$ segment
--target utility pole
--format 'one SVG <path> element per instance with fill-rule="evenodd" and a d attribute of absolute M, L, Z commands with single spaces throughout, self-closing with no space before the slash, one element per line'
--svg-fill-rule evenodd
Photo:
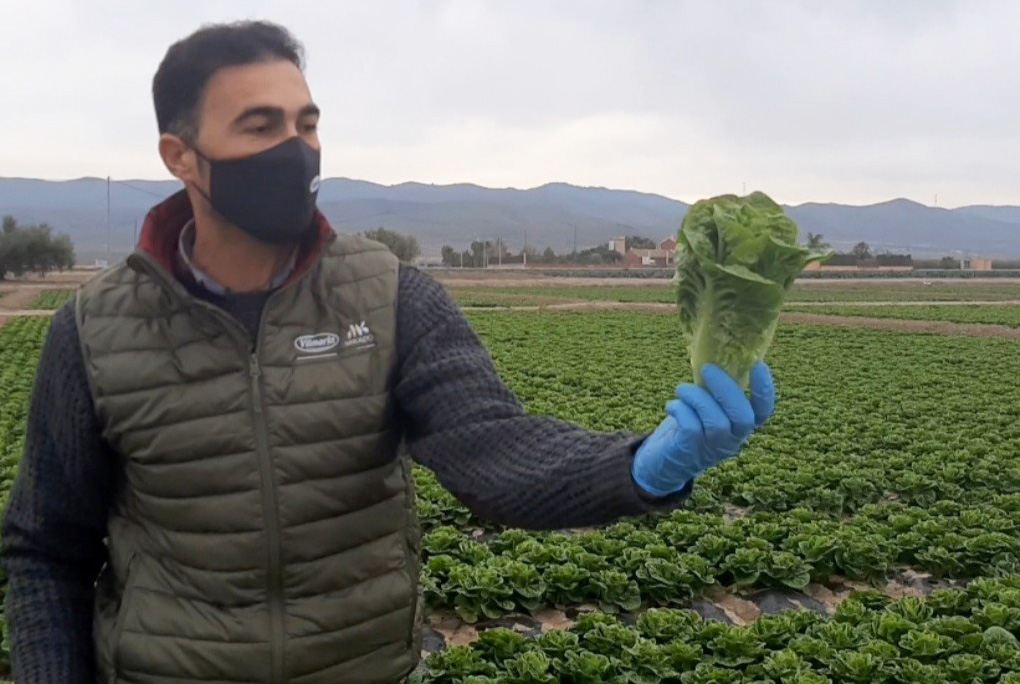
<path fill-rule="evenodd" d="M 573 254 L 572 259 L 574 263 L 576 263 L 577 245 L 577 228 L 576 223 L 573 227 Z"/>
<path fill-rule="evenodd" d="M 109 175 L 107 178 L 107 199 L 106 222 L 106 243 L 107 265 L 110 266 L 110 233 L 111 227 L 110 208 L 111 204 L 110 197 L 111 197 L 110 188 L 111 179 Z"/>
<path fill-rule="evenodd" d="M 501 268 L 502 264 L 502 247 L 501 236 L 497 237 L 498 260 L 498 264 Z"/>
<path fill-rule="evenodd" d="M 483 258 L 482 262 L 483 268 L 488 268 L 487 247 L 487 239 L 483 243 Z"/>

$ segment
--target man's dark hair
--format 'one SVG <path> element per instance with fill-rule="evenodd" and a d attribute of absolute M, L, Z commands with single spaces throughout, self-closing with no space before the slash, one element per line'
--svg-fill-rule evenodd
<path fill-rule="evenodd" d="M 187 141 L 194 141 L 198 132 L 198 111 L 205 88 L 215 72 L 222 68 L 275 60 L 287 60 L 303 70 L 303 46 L 284 28 L 272 23 L 257 21 L 246 21 L 236 23 L 205 26 L 169 48 L 153 79 L 153 96 L 159 132 L 174 134 Z"/>

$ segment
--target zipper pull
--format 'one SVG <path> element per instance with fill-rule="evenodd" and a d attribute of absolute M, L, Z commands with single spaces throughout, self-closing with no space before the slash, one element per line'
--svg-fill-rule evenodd
<path fill-rule="evenodd" d="M 255 413 L 262 413 L 262 405 L 260 379 L 262 374 L 257 355 L 253 354 L 250 358 L 249 371 Z"/>

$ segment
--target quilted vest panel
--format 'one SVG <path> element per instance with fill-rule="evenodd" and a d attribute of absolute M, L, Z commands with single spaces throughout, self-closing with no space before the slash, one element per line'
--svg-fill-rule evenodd
<path fill-rule="evenodd" d="M 336 235 L 308 273 L 270 297 L 257 342 L 223 311 L 192 296 L 149 257 L 137 254 L 89 282 L 77 295 L 77 320 L 88 376 L 104 435 L 123 463 L 117 501 L 108 523 L 110 559 L 97 584 L 94 626 L 100 681 L 141 683 L 230 682 L 317 684 L 394 682 L 416 666 L 421 645 L 418 584 L 420 532 L 415 512 L 410 464 L 397 453 L 402 430 L 396 423 L 391 390 L 394 379 L 398 263 L 382 245 L 359 238 Z"/>

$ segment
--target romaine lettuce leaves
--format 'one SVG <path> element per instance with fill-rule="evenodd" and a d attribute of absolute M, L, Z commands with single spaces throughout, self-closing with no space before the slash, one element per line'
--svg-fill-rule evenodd
<path fill-rule="evenodd" d="M 762 192 L 755 192 L 745 197 L 725 195 L 697 202 L 687 213 L 678 232 L 676 259 L 677 298 L 682 329 L 689 342 L 695 381 L 700 383 L 700 369 L 705 362 L 715 363 L 732 375 L 742 387 L 747 388 L 751 366 L 763 357 L 772 341 L 784 297 L 798 275 L 809 263 L 828 259 L 832 252 L 816 252 L 797 244 L 797 226 L 774 201 Z"/>

